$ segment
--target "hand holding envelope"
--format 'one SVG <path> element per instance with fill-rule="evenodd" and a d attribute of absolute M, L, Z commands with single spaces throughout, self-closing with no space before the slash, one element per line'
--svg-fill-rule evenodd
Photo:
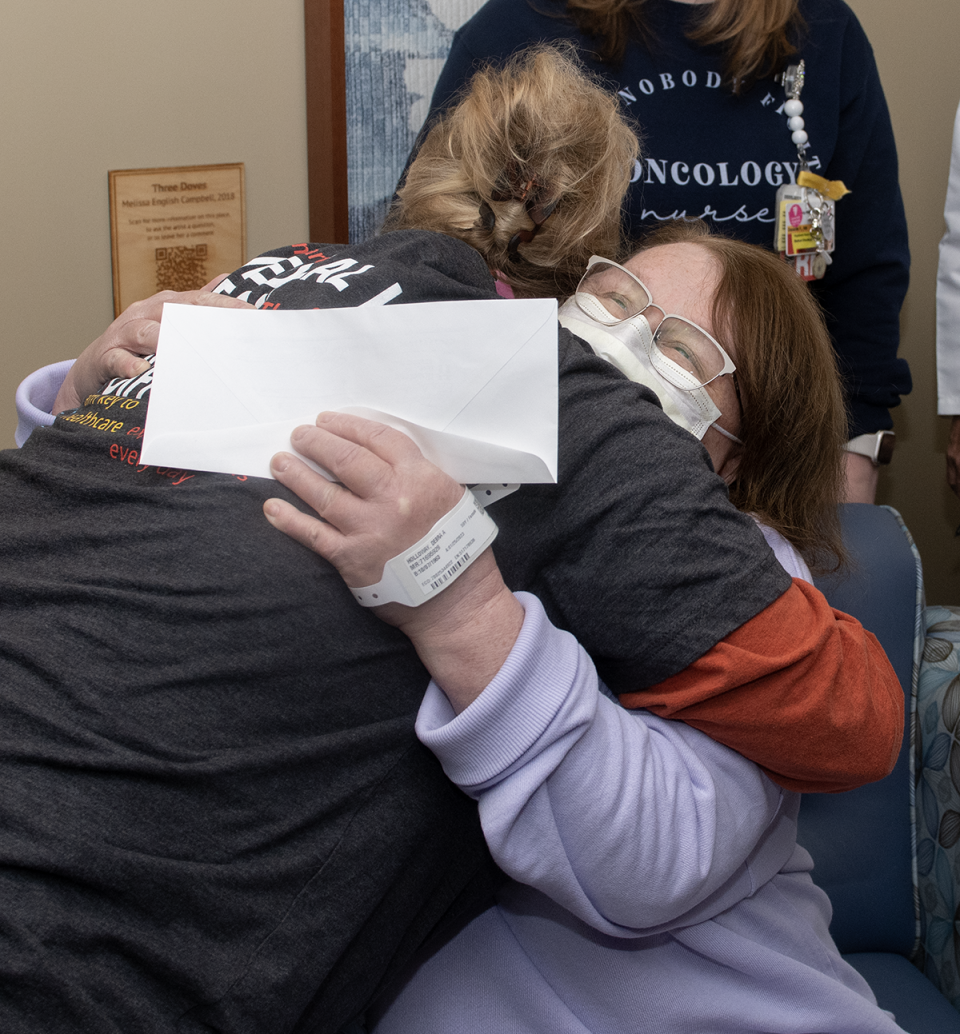
<path fill-rule="evenodd" d="M 557 305 L 553 299 L 430 302 L 370 307 L 303 310 L 238 310 L 165 305 L 141 457 L 146 464 L 267 477 L 272 454 L 290 448 L 290 432 L 299 424 L 312 423 L 320 410 L 344 411 L 382 421 L 410 435 L 430 460 L 463 484 L 494 482 L 555 483 L 557 474 Z"/>

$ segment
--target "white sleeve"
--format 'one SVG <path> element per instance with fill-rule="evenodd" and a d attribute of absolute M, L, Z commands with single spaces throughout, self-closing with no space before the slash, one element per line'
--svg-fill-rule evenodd
<path fill-rule="evenodd" d="M 55 419 L 51 412 L 55 400 L 61 386 L 75 360 L 68 360 L 41 368 L 28 376 L 19 386 L 16 393 L 16 405 L 18 417 L 18 425 L 15 437 L 16 446 L 21 448 L 36 426 L 51 426 Z"/>
<path fill-rule="evenodd" d="M 754 518 L 766 541 L 774 553 L 781 565 L 791 577 L 801 579 L 813 585 L 813 578 L 808 566 L 797 549 L 776 530 L 758 520 Z"/>
<path fill-rule="evenodd" d="M 527 612 L 521 635 L 503 668 L 475 702 L 456 716 L 440 689 L 432 682 L 418 716 L 417 735 L 438 756 L 449 777 L 478 800 L 485 835 L 495 860 L 513 879 L 534 886 L 598 930 L 616 936 L 634 936 L 638 930 L 651 933 L 706 920 L 737 903 L 778 872 L 794 851 L 797 795 L 786 793 L 764 776 L 756 765 L 683 723 L 662 720 L 644 711 L 627 711 L 600 692 L 593 663 L 572 636 L 551 626 L 535 596 L 517 593 Z"/>
<path fill-rule="evenodd" d="M 954 129 L 953 144 L 945 210 L 946 231 L 940 243 L 937 285 L 937 358 L 938 414 L 943 415 L 960 415 L 960 108 L 958 108 Z"/>

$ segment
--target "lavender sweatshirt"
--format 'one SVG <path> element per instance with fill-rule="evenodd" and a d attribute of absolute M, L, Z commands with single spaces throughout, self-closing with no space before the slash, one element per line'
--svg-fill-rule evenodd
<path fill-rule="evenodd" d="M 599 687 L 592 662 L 572 637 L 549 624 L 536 597 L 518 593 L 527 614 L 521 634 L 503 669 L 475 702 L 457 716 L 436 683 L 430 685 L 419 714 L 417 733 L 438 757 L 449 777 L 477 800 L 486 838 L 497 863 L 513 878 L 495 904 L 431 954 L 426 951 L 392 997 L 367 1018 L 375 1034 L 554 1034 L 812 1032 L 893 1032 L 901 1029 L 878 1006 L 866 982 L 841 958 L 828 933 L 830 902 L 810 879 L 811 857 L 795 842 L 799 796 L 776 787 L 753 763 L 682 723 L 624 710 Z"/>

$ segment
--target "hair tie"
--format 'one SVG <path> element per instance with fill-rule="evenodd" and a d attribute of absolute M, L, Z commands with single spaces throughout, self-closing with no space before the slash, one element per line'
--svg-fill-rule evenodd
<path fill-rule="evenodd" d="M 479 207 L 479 217 L 481 227 L 487 231 L 492 232 L 495 226 L 496 220 L 496 216 L 488 202 L 484 200 Z"/>
<path fill-rule="evenodd" d="M 536 237 L 544 223 L 556 209 L 560 198 L 541 204 L 535 204 L 535 199 L 531 197 L 524 203 L 528 215 L 534 223 L 533 230 L 525 229 L 517 232 L 510 240 L 507 247 L 507 256 L 512 262 L 525 261 L 519 254 L 518 249 L 520 243 L 529 243 Z"/>

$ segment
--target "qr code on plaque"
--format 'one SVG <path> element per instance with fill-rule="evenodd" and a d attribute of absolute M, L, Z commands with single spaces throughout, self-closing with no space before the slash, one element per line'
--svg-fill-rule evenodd
<path fill-rule="evenodd" d="M 171 246 L 155 249 L 157 290 L 189 291 L 201 288 L 209 279 L 206 269 L 207 244 L 199 244 L 195 246 Z"/>

